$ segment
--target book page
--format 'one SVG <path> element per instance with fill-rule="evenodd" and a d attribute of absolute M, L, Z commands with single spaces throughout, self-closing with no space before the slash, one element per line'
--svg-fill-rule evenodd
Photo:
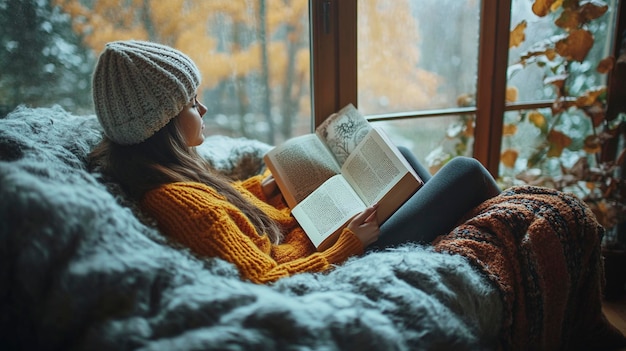
<path fill-rule="evenodd" d="M 340 174 L 331 178 L 292 210 L 293 215 L 302 227 L 316 247 L 321 250 L 325 249 L 328 245 L 327 239 L 334 235 L 338 235 L 352 217 L 363 211 L 366 207 L 354 191 Z"/>
<path fill-rule="evenodd" d="M 264 157 L 265 162 L 273 175 L 280 190 L 290 208 L 293 208 L 326 180 L 340 172 L 340 167 L 328 149 L 315 134 L 310 134 L 290 139 L 269 151 Z"/>
<path fill-rule="evenodd" d="M 381 223 L 420 187 L 423 183 L 396 147 L 386 139 L 383 132 L 376 129 L 372 129 L 350 156 L 342 168 L 343 175 L 366 205 L 369 206 L 375 203 L 379 202 L 379 222 Z"/>
<path fill-rule="evenodd" d="M 351 104 L 349 104 L 336 113 L 327 118 L 321 125 L 317 127 L 316 132 L 320 138 L 328 147 L 335 157 L 340 166 L 344 164 L 347 158 L 371 129 L 372 127 L 365 117 Z"/>
<path fill-rule="evenodd" d="M 406 173 L 405 167 L 395 160 L 396 158 L 389 150 L 377 133 L 371 132 L 367 136 L 343 166 L 341 170 L 364 202 L 368 205 L 375 203 L 400 177 Z"/>

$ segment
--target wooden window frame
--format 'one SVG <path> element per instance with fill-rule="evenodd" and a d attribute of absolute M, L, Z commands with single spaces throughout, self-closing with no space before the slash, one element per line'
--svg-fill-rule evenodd
<path fill-rule="evenodd" d="M 368 116 L 369 121 L 427 117 L 474 113 L 476 120 L 473 157 L 477 158 L 496 178 L 499 170 L 504 111 L 550 107 L 552 102 L 548 101 L 506 105 L 505 101 L 511 9 L 511 1 L 491 0 L 482 0 L 481 6 L 478 71 L 476 98 L 476 107 L 468 108 L 454 108 Z M 313 128 L 318 125 L 328 116 L 347 104 L 352 103 L 357 107 L 357 0 L 310 0 L 311 24 L 312 79 L 313 97 Z M 626 92 L 623 88 L 625 71 L 622 67 L 615 70 L 607 82 L 609 89 L 609 105 L 606 113 L 617 115 L 616 108 L 623 113 Z M 624 6 L 620 0 L 613 52 L 619 52 L 624 30 Z"/>

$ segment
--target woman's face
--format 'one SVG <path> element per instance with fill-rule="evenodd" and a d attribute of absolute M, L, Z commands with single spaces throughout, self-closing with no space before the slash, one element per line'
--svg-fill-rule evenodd
<path fill-rule="evenodd" d="M 178 127 L 184 138 L 188 146 L 192 147 L 200 145 L 204 140 L 203 130 L 204 128 L 204 124 L 202 120 L 202 117 L 207 111 L 206 107 L 197 100 L 197 96 L 194 97 L 183 109 L 176 118 L 177 119 Z"/>

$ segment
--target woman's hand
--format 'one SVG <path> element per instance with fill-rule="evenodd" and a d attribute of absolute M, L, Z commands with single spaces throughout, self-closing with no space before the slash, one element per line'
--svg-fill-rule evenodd
<path fill-rule="evenodd" d="M 379 204 L 375 204 L 354 217 L 348 225 L 347 227 L 357 236 L 363 245 L 363 247 L 367 247 L 376 241 L 380 233 L 379 226 L 376 219 L 376 211 Z"/>
<path fill-rule="evenodd" d="M 265 178 L 261 181 L 261 185 L 263 192 L 267 198 L 270 198 L 277 194 L 278 190 L 278 188 L 275 180 L 273 176 L 271 174 Z"/>

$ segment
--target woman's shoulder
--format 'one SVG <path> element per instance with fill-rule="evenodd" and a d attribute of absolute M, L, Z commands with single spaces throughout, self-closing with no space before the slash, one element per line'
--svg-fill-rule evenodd
<path fill-rule="evenodd" d="M 212 187 L 203 183 L 197 182 L 172 182 L 174 183 L 163 184 L 156 188 L 149 191 L 145 194 L 144 199 L 153 198 L 172 197 L 176 198 L 188 196 L 194 196 L 213 197 L 221 199 L 225 198 L 221 195 Z"/>

